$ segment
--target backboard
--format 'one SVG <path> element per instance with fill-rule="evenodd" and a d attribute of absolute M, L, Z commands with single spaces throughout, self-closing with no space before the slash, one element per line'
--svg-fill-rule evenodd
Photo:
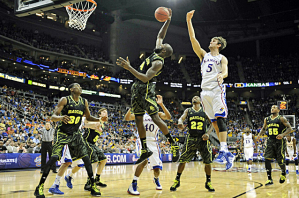
<path fill-rule="evenodd" d="M 39 12 L 43 12 L 59 8 L 72 4 L 80 2 L 85 0 L 15 0 L 15 15 L 19 17 L 22 17 L 31 15 L 35 14 Z"/>

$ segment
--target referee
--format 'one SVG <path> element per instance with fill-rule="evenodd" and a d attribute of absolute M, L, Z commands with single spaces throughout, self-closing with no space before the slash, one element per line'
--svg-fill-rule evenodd
<path fill-rule="evenodd" d="M 54 132 L 55 131 L 51 126 L 50 122 L 46 122 L 45 128 L 38 130 L 38 133 L 42 134 L 42 138 L 41 153 L 41 173 L 43 173 L 43 170 L 46 164 L 47 152 L 49 153 L 49 158 L 51 158 L 52 152 L 52 144 Z M 56 168 L 56 164 L 54 164 L 51 168 L 53 172 L 53 173 L 57 173 Z M 36 126 L 34 130 L 36 130 L 37 127 Z"/>

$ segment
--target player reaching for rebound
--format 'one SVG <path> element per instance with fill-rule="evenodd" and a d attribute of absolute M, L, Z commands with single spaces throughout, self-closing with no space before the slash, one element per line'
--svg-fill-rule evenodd
<path fill-rule="evenodd" d="M 79 126 L 81 125 L 81 120 L 84 114 L 86 115 L 86 119 L 89 121 L 101 122 L 99 119 L 91 116 L 90 113 L 87 100 L 81 97 L 82 89 L 78 83 L 72 83 L 68 88 L 71 95 L 61 98 L 51 118 L 52 121 L 56 122 L 60 122 L 55 132 L 53 149 L 51 158 L 46 165 L 38 186 L 36 188 L 34 194 L 37 198 L 44 198 L 45 196 L 43 192 L 45 182 L 50 170 L 50 168 L 55 162 L 61 158 L 62 152 L 65 145 L 68 145 L 73 160 L 82 159 L 84 162 L 87 173 L 90 179 L 92 184 L 91 195 L 96 196 L 100 196 L 101 194 L 95 183 L 91 163 L 89 157 L 88 158 L 89 149 L 86 143 L 83 139 L 81 134 L 79 130 Z"/>
<path fill-rule="evenodd" d="M 137 190 L 137 182 L 142 172 L 144 167 L 148 164 L 148 161 L 150 162 L 150 165 L 154 172 L 154 182 L 156 185 L 156 189 L 158 190 L 162 190 L 162 187 L 159 181 L 160 170 L 162 170 L 162 164 L 159 147 L 158 139 L 159 133 L 158 135 L 159 130 L 158 126 L 154 123 L 151 117 L 147 114 L 146 113 L 143 117 L 144 124 L 146 131 L 146 142 L 147 146 L 153 153 L 154 154 L 150 156 L 148 160 L 143 161 L 142 163 L 137 166 L 133 180 L 129 187 L 127 191 L 129 194 L 136 195 L 140 195 L 140 194 Z M 162 107 L 163 111 L 164 112 L 158 112 L 158 115 L 161 119 L 166 120 L 170 120 L 171 116 L 168 110 L 164 105 L 163 103 L 163 99 L 161 95 L 157 95 L 157 103 Z M 135 115 L 131 113 L 131 109 L 129 109 L 124 118 L 125 121 L 135 120 Z"/>
<path fill-rule="evenodd" d="M 265 118 L 263 126 L 258 136 L 258 140 L 260 138 L 259 137 L 264 135 L 266 131 L 267 128 L 268 130 L 268 136 L 269 136 L 267 140 L 264 158 L 265 158 L 265 166 L 267 173 L 268 179 L 265 185 L 266 186 L 274 184 L 272 178 L 271 173 L 272 169 L 271 165 L 271 161 L 273 158 L 276 159 L 282 171 L 279 182 L 284 183 L 286 178 L 285 175 L 286 175 L 285 168 L 285 159 L 286 145 L 285 140 L 283 137 L 292 132 L 291 126 L 290 125 L 288 121 L 283 116 L 279 115 L 280 110 L 277 105 L 273 105 L 271 108 L 271 114 L 270 116 Z"/>
<path fill-rule="evenodd" d="M 285 136 L 287 148 L 286 151 L 286 174 L 289 174 L 289 162 L 294 160 L 296 168 L 296 172 L 297 176 L 299 174 L 298 167 L 298 154 L 296 150 L 296 139 L 290 135 Z"/>
<path fill-rule="evenodd" d="M 209 129 L 207 131 L 207 124 L 209 119 L 200 105 L 200 97 L 195 95 L 192 99 L 192 104 L 193 104 L 192 108 L 187 108 L 184 113 L 179 119 L 178 123 L 178 127 L 182 130 L 184 129 L 183 121 L 187 118 L 188 137 L 185 141 L 182 153 L 179 160 L 180 163 L 178 167 L 177 175 L 174 181 L 174 183 L 170 188 L 171 191 L 175 191 L 180 185 L 180 178 L 183 171 L 186 163 L 190 162 L 195 156 L 197 151 L 199 151 L 202 157 L 205 166 L 206 180 L 205 187 L 208 191 L 213 192 L 215 191 L 211 184 L 211 174 L 212 152 L 209 140 L 209 136 L 213 129 L 213 127 L 211 124 Z"/>
<path fill-rule="evenodd" d="M 97 169 L 95 180 L 96 185 L 102 187 L 108 186 L 100 181 L 100 175 L 105 166 L 107 160 L 104 154 L 96 145 L 98 139 L 102 132 L 103 127 L 103 123 L 108 120 L 107 109 L 103 108 L 98 111 L 101 122 L 89 122 L 82 119 L 82 127 L 84 124 L 85 132 L 82 137 L 87 141 L 88 146 L 91 148 L 89 155 L 93 168 L 93 173 Z M 81 169 L 84 165 L 83 160 L 78 160 L 73 163 L 68 146 L 66 144 L 62 152 L 63 153 L 60 161 L 61 165 L 55 180 L 53 184 L 49 190 L 49 193 L 56 194 L 65 194 L 59 190 L 60 180 L 63 175 L 71 163 L 72 165 L 72 172 L 64 178 L 67 183 L 67 187 L 71 189 L 73 188 L 72 181 L 73 175 Z M 84 190 L 91 190 L 91 185 L 88 177 L 86 185 L 85 183 Z M 100 127 L 98 126 L 100 123 Z"/>
<path fill-rule="evenodd" d="M 128 56 L 126 60 L 120 57 L 117 60 L 116 64 L 131 72 L 136 78 L 136 79 L 131 89 L 132 96 L 131 97 L 131 104 L 132 110 L 135 116 L 135 120 L 140 138 L 142 147 L 141 151 L 141 155 L 135 164 L 138 164 L 142 162 L 154 153 L 147 148 L 146 139 L 146 131 L 143 122 L 143 116 L 146 110 L 151 117 L 154 123 L 159 127 L 162 132 L 167 138 L 171 145 L 171 151 L 173 155 L 173 161 L 177 161 L 179 157 L 179 147 L 173 139 L 170 134 L 168 130 L 167 126 L 161 119 L 158 114 L 159 109 L 156 102 L 155 97 L 156 77 L 162 72 L 164 65 L 164 59 L 171 56 L 173 52 L 172 47 L 168 44 L 163 44 L 164 39 L 171 20 L 172 12 L 169 8 L 169 18 L 164 24 L 160 30 L 157 37 L 155 49 L 153 54 L 151 54 L 139 67 L 136 71 L 130 64 Z"/>
<path fill-rule="evenodd" d="M 241 144 L 241 149 L 244 152 L 248 167 L 247 172 L 250 173 L 251 173 L 252 164 L 253 156 L 253 150 L 254 152 L 253 144 L 255 144 L 255 151 L 257 154 L 257 143 L 255 139 L 255 136 L 252 134 L 250 129 L 246 127 L 245 132 L 242 137 Z"/>
<path fill-rule="evenodd" d="M 228 113 L 227 109 L 226 100 L 226 88 L 223 84 L 223 79 L 228 76 L 228 61 L 226 57 L 218 53 L 225 48 L 227 44 L 225 39 L 221 37 L 214 37 L 210 42 L 209 48 L 210 52 L 208 53 L 202 49 L 198 41 L 195 36 L 195 34 L 191 20 L 195 11 L 188 12 L 186 17 L 189 35 L 193 49 L 199 58 L 201 62 L 201 69 L 202 79 L 201 86 L 202 90 L 201 95 L 202 104 L 205 112 L 211 121 L 216 131 L 218 137 L 220 141 L 220 151 L 218 156 L 215 162 L 222 164 L 226 164 L 226 170 L 233 168 L 234 155 L 229 152 L 227 146 L 227 128 L 225 123 L 225 119 Z"/>

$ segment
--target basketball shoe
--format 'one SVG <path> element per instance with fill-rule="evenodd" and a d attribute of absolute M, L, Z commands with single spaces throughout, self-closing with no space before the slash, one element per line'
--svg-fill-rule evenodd
<path fill-rule="evenodd" d="M 180 180 L 174 180 L 174 184 L 170 187 L 170 191 L 176 191 L 179 186 L 180 188 Z"/>
<path fill-rule="evenodd" d="M 137 190 L 137 183 L 131 183 L 127 191 L 129 194 L 134 195 L 140 195 L 140 194 Z"/>
<path fill-rule="evenodd" d="M 267 180 L 265 184 L 265 186 L 273 185 L 274 184 L 272 178 L 271 180 Z"/>
<path fill-rule="evenodd" d="M 136 162 L 135 164 L 138 164 L 142 162 L 148 158 L 154 153 L 147 148 L 145 149 L 141 149 L 141 153 L 140 157 Z"/>
<path fill-rule="evenodd" d="M 49 191 L 48 192 L 52 194 L 56 194 L 61 195 L 65 193 L 59 190 L 59 185 L 55 185 L 55 187 L 53 188 L 49 188 Z"/>
<path fill-rule="evenodd" d="M 91 186 L 91 195 L 94 196 L 101 196 L 101 192 L 100 191 L 97 187 L 95 183 Z"/>
<path fill-rule="evenodd" d="M 280 175 L 280 180 L 279 181 L 281 184 L 285 182 L 286 178 L 285 175 Z"/>
<path fill-rule="evenodd" d="M 225 156 L 227 162 L 226 165 L 226 170 L 228 170 L 232 168 L 233 166 L 234 161 L 235 157 L 236 156 L 229 152 L 226 152 L 224 156 Z"/>
<path fill-rule="evenodd" d="M 44 186 L 44 184 L 40 184 L 42 185 L 38 185 L 35 190 L 34 194 L 36 197 L 37 198 L 45 198 L 45 196 L 43 192 Z"/>
<path fill-rule="evenodd" d="M 289 174 L 289 170 L 286 170 L 286 174 Z"/>
<path fill-rule="evenodd" d="M 296 170 L 296 174 L 299 175 L 299 170 Z"/>
<path fill-rule="evenodd" d="M 159 178 L 154 178 L 154 182 L 156 185 L 156 190 L 162 190 L 162 187 L 159 181 Z"/>
<path fill-rule="evenodd" d="M 213 161 L 219 164 L 226 164 L 227 163 L 226 159 L 224 155 L 225 155 L 225 152 L 224 151 L 220 151 L 218 157 Z"/>
<path fill-rule="evenodd" d="M 91 185 L 90 179 L 88 177 L 87 182 L 84 187 L 84 190 L 87 191 L 91 191 L 92 186 Z"/>
<path fill-rule="evenodd" d="M 99 177 L 97 176 L 96 175 L 95 181 L 96 185 L 102 187 L 107 187 L 107 184 L 105 184 L 101 182 Z"/>
<path fill-rule="evenodd" d="M 211 182 L 206 182 L 205 184 L 205 188 L 210 192 L 215 192 L 215 189 L 212 187 Z"/>
<path fill-rule="evenodd" d="M 67 187 L 71 189 L 73 188 L 72 181 L 73 178 L 69 176 L 65 176 L 65 178 L 64 178 L 67 184 Z"/>

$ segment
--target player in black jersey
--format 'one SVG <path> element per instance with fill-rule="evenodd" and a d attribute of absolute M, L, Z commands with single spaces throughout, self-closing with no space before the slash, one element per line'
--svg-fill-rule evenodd
<path fill-rule="evenodd" d="M 38 186 L 36 187 L 34 195 L 38 198 L 44 198 L 45 196 L 43 192 L 44 187 L 44 183 L 49 173 L 51 166 L 56 163 L 57 160 L 60 160 L 62 154 L 62 150 L 64 145 L 68 144 L 70 151 L 71 155 L 75 161 L 77 159 L 81 159 L 84 161 L 85 167 L 90 178 L 92 185 L 91 195 L 96 196 L 100 196 L 101 194 L 95 183 L 91 163 L 88 154 L 88 147 L 81 134 L 79 131 L 79 127 L 83 116 L 85 113 L 87 121 L 92 121 L 99 122 L 99 119 L 91 116 L 88 106 L 88 102 L 80 96 L 82 92 L 82 89 L 78 83 L 72 83 L 68 88 L 71 95 L 67 97 L 62 97 L 59 102 L 51 118 L 52 121 L 57 122 L 59 121 L 59 124 L 55 132 L 53 149 L 51 158 L 46 165 Z"/>
<path fill-rule="evenodd" d="M 276 159 L 282 171 L 279 182 L 284 184 L 286 177 L 285 155 L 286 147 L 286 143 L 284 138 L 283 137 L 292 132 L 291 126 L 290 125 L 288 121 L 283 116 L 279 115 L 280 110 L 277 105 L 273 105 L 271 108 L 271 114 L 270 116 L 265 118 L 264 120 L 264 124 L 258 136 L 259 141 L 259 137 L 264 135 L 266 131 L 267 128 L 268 130 L 268 137 L 264 156 L 265 160 L 265 165 L 267 173 L 268 179 L 265 185 L 266 186 L 274 184 L 272 178 L 271 173 L 272 168 L 271 165 L 271 161 L 272 159 Z"/>
<path fill-rule="evenodd" d="M 192 104 L 193 104 L 192 108 L 187 108 L 184 113 L 180 118 L 178 122 L 178 126 L 182 131 L 184 128 L 183 121 L 187 118 L 188 137 L 186 138 L 182 153 L 179 160 L 180 163 L 178 167 L 177 175 L 173 184 L 169 190 L 174 191 L 180 186 L 180 178 L 183 171 L 186 163 L 190 162 L 195 156 L 197 151 L 199 151 L 202 157 L 203 161 L 205 165 L 206 179 L 205 188 L 212 192 L 216 191 L 211 184 L 211 174 L 212 152 L 209 140 L 209 136 L 213 129 L 212 123 L 207 131 L 207 124 L 209 123 L 209 119 L 200 105 L 201 101 L 199 96 L 194 96 L 192 99 Z"/>
<path fill-rule="evenodd" d="M 152 152 L 147 148 L 146 143 L 146 131 L 143 124 L 143 115 L 145 114 L 145 110 L 151 116 L 153 121 L 161 130 L 171 144 L 171 149 L 173 156 L 172 160 L 177 161 L 179 157 L 179 148 L 172 138 L 169 132 L 166 124 L 162 121 L 158 115 L 159 108 L 156 102 L 155 93 L 156 81 L 156 77 L 162 72 L 164 64 L 164 59 L 172 55 L 173 51 L 172 47 L 168 44 L 163 44 L 164 39 L 171 20 L 172 13 L 171 9 L 168 9 L 170 14 L 168 20 L 164 24 L 160 30 L 157 37 L 154 53 L 147 58 L 145 60 L 139 67 L 136 71 L 130 64 L 128 56 L 126 60 L 120 57 L 117 61 L 116 64 L 131 72 L 136 78 L 136 79 L 131 89 L 132 96 L 131 97 L 131 104 L 132 110 L 135 116 L 135 120 L 138 130 L 142 145 L 141 154 L 140 158 L 137 160 L 136 165 L 142 162 L 152 155 Z"/>

